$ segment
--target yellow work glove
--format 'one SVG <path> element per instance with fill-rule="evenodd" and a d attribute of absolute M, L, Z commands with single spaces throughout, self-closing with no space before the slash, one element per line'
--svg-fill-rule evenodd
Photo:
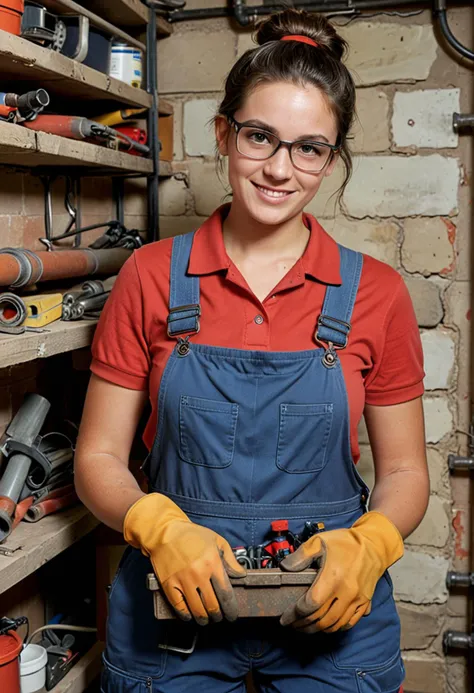
<path fill-rule="evenodd" d="M 371 601 L 377 583 L 386 569 L 403 556 L 403 540 L 397 528 L 383 513 L 372 511 L 363 515 L 348 529 L 331 530 L 315 535 L 301 545 L 296 551 L 281 562 L 282 569 L 289 571 L 300 571 L 309 567 L 316 559 L 320 559 L 320 568 L 312 585 L 296 604 L 285 610 L 280 619 L 282 625 L 292 625 L 303 632 L 312 633 L 319 631 L 332 632 L 353 627 L 363 615 L 370 613 Z"/>
<path fill-rule="evenodd" d="M 180 618 L 189 621 L 193 617 L 199 625 L 206 625 L 210 619 L 217 622 L 224 617 L 231 622 L 238 617 L 238 606 L 229 577 L 244 577 L 247 571 L 236 560 L 228 542 L 212 530 L 192 522 L 182 510 L 169 498 L 159 493 L 153 493 L 140 498 L 128 511 L 124 520 L 124 537 L 127 542 L 150 558 L 155 573 L 166 596 Z"/>

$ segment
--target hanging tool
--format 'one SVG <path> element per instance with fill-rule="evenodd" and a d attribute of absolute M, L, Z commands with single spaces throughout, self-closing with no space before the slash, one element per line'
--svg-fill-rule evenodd
<path fill-rule="evenodd" d="M 136 249 L 142 246 L 143 242 L 139 230 L 135 229 L 127 229 L 120 221 L 115 220 L 107 222 L 103 222 L 63 233 L 52 238 L 40 238 L 39 240 L 46 245 L 49 250 L 53 250 L 53 243 L 57 241 L 90 231 L 105 227 L 107 229 L 105 233 L 94 241 L 88 247 L 94 249 L 119 248 Z"/>
<path fill-rule="evenodd" d="M 69 215 L 70 219 L 61 237 L 69 233 L 73 226 L 76 228 L 76 235 L 74 235 L 74 247 L 80 246 L 81 240 L 81 236 L 78 230 L 81 225 L 81 208 L 80 204 L 81 196 L 81 192 L 80 177 L 65 176 L 66 186 L 64 204 L 65 208 Z M 52 185 L 58 177 L 54 175 L 40 176 L 44 189 L 44 220 L 46 236 L 46 240 L 50 242 L 47 246 L 52 248 L 52 242 L 57 239 L 53 234 Z"/>

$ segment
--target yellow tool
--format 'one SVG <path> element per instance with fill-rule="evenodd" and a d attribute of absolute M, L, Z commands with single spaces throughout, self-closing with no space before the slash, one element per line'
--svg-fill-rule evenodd
<path fill-rule="evenodd" d="M 21 297 L 24 303 L 27 311 L 27 316 L 23 323 L 26 327 L 41 327 L 61 318 L 62 310 L 62 305 L 63 295 L 60 293 L 54 293 L 52 294 L 41 294 L 28 297 Z"/>
<path fill-rule="evenodd" d="M 103 125 L 111 127 L 124 123 L 137 116 L 137 118 L 146 113 L 146 108 L 130 108 L 128 109 L 123 109 L 97 116 L 91 119 Z"/>

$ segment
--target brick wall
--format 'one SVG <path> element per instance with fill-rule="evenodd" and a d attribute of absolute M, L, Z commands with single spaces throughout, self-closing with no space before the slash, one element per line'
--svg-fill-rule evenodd
<path fill-rule="evenodd" d="M 450 452 L 466 454 L 471 405 L 470 354 L 470 292 L 472 212 L 471 206 L 472 138 L 459 138 L 451 131 L 452 112 L 473 112 L 472 72 L 459 60 L 453 60 L 436 40 L 428 11 L 409 18 L 379 17 L 351 23 L 340 30 L 351 46 L 349 65 L 357 82 L 359 122 L 353 133 L 354 175 L 339 209 L 331 195 L 340 183 L 342 170 L 326 180 L 308 210 L 317 216 L 335 239 L 355 249 L 367 252 L 397 268 L 404 276 L 413 299 L 421 331 L 426 363 L 426 423 L 431 484 L 430 506 L 422 524 L 408 540 L 406 555 L 392 570 L 403 629 L 402 642 L 407 673 L 406 689 L 415 693 L 461 693 L 466 689 L 464 656 L 445 658 L 442 651 L 442 634 L 447 628 L 467 629 L 467 601 L 463 595 L 449 596 L 444 585 L 448 568 L 468 571 L 469 485 L 467 477 L 448 478 L 447 457 Z M 225 19 L 178 24 L 172 37 L 159 43 L 159 91 L 175 105 L 175 160 L 183 162 L 183 173 L 161 184 L 161 237 L 195 229 L 222 201 L 226 190 L 215 174 L 213 129 L 207 126 L 219 99 L 225 75 L 240 54 L 252 45 L 250 33 Z M 466 45 L 472 46 L 474 8 L 462 8 L 448 12 L 454 34 Z M 372 464 L 366 432 L 362 429 L 361 471 L 370 485 Z M 191 0 L 186 7 L 208 7 L 206 0 Z"/>

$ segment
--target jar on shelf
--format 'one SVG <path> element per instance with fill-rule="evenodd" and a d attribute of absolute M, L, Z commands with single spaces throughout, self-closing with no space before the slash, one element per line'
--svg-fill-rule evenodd
<path fill-rule="evenodd" d="M 109 72 L 110 76 L 120 80 L 137 88 L 141 88 L 142 84 L 142 52 L 138 49 L 123 42 L 114 41 L 112 45 L 111 58 L 111 64 Z"/>

